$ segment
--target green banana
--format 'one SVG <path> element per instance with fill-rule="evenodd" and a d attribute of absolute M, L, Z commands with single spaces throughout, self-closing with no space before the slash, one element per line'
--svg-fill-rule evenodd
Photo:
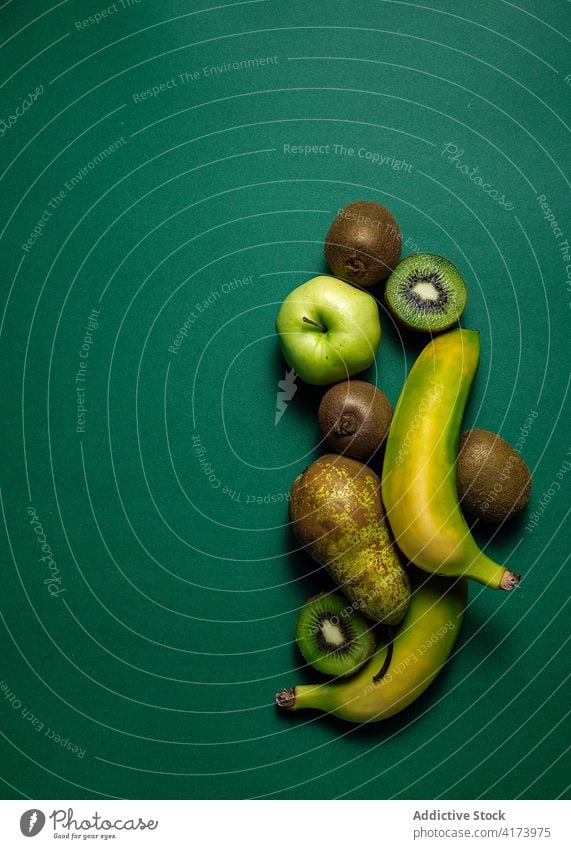
<path fill-rule="evenodd" d="M 434 338 L 419 355 L 408 376 L 396 406 L 387 441 L 382 478 L 382 496 L 389 522 L 398 546 L 410 561 L 428 572 L 454 577 L 463 575 L 495 589 L 510 590 L 519 583 L 520 576 L 491 560 L 477 545 L 463 516 L 458 500 L 456 484 L 456 459 L 462 416 L 478 365 L 480 348 L 478 331 L 456 329 Z"/>
<path fill-rule="evenodd" d="M 334 682 L 298 686 L 280 691 L 276 696 L 276 704 L 281 708 L 294 711 L 306 708 L 315 708 L 355 723 L 374 722 L 388 718 L 408 706 L 422 694 L 434 679 L 450 655 L 460 629 L 467 596 L 467 582 L 463 579 L 452 580 L 436 576 L 426 577 L 416 570 L 413 576 L 413 592 L 407 613 L 394 639 L 393 654 L 388 671 L 378 683 L 373 678 L 384 663 L 387 653 L 387 644 L 381 645 L 363 668 L 351 678 Z"/>

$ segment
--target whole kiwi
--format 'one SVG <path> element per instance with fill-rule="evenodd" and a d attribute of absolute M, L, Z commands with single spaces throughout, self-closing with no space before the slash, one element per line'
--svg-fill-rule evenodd
<path fill-rule="evenodd" d="M 370 459 L 384 442 L 388 433 L 393 413 L 390 402 L 384 393 L 368 382 L 357 380 L 347 380 L 333 386 L 323 395 L 318 412 L 318 420 L 321 431 L 330 446 L 336 451 L 364 461 Z"/>
<path fill-rule="evenodd" d="M 528 501 L 531 489 L 531 474 L 527 465 L 516 450 L 505 440 L 493 432 L 482 429 L 474 429 L 462 433 L 459 443 L 457 463 L 457 489 L 462 506 L 469 514 L 488 522 L 501 522 L 524 509 Z"/>
<path fill-rule="evenodd" d="M 402 238 L 399 226 L 391 212 L 384 206 L 372 201 L 357 201 L 347 205 L 338 212 L 330 227 L 325 240 L 325 259 L 333 275 L 362 287 L 369 287 L 386 279 L 398 262 L 402 247 Z"/>

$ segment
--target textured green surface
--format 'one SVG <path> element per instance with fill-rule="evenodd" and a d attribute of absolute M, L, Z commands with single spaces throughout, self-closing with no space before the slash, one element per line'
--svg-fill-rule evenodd
<path fill-rule="evenodd" d="M 464 3 L 259 1 L 204 7 L 204 3 L 141 0 L 83 28 L 75 23 L 102 10 L 98 2 L 13 0 L 0 7 L 1 118 L 6 122 L 29 93 L 43 88 L 29 109 L 1 134 L 2 399 L 4 403 L 2 480 L 3 544 L 0 774 L 7 797 L 254 797 L 551 797 L 566 793 L 569 770 L 565 734 L 569 576 L 563 530 L 571 479 L 567 395 L 570 295 L 564 244 L 571 234 L 568 206 L 569 6 L 564 0 Z M 467 280 L 471 297 L 462 323 L 481 330 L 482 360 L 465 423 L 495 430 L 519 448 L 535 474 L 529 514 L 501 533 L 479 533 L 493 557 L 524 573 L 521 590 L 507 596 L 473 585 L 459 652 L 425 697 L 401 716 L 366 730 L 311 716 L 277 715 L 271 702 L 278 687 L 309 680 L 292 643 L 297 610 L 309 595 L 331 586 L 325 574 L 292 548 L 285 498 L 294 476 L 321 451 L 315 413 L 321 392 L 300 387 L 275 426 L 276 393 L 285 368 L 272 327 L 278 305 L 291 288 L 324 270 L 321 241 L 337 208 L 358 197 L 379 200 L 391 207 L 403 229 L 407 253 L 419 249 L 449 256 Z M 372 378 L 394 401 L 422 340 L 400 337 L 383 311 L 383 339 Z M 62 582 L 50 584 L 28 508 L 36 510 Z M 77 433 L 77 387 L 85 388 L 85 429 Z M 87 367 L 80 369 L 86 326 L 92 313 L 99 324 L 87 343 Z M 26 252 L 22 247 L 43 215 L 42 233 Z M 560 225 L 553 231 L 538 200 L 541 195 Z M 250 66 L 205 73 L 203 69 L 248 60 Z M 286 151 L 295 145 L 322 146 L 306 156 Z M 476 183 L 479 174 L 499 195 L 495 200 Z M 163 84 L 158 96 L 141 100 L 140 92 Z M 537 413 L 525 438 L 520 436 L 531 410 Z M 454 163 L 448 144 L 465 152 Z M 187 336 L 174 339 L 189 315 Z"/>

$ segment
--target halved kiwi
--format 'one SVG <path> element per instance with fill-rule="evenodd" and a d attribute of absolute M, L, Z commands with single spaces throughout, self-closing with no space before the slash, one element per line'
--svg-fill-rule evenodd
<path fill-rule="evenodd" d="M 318 419 L 323 436 L 335 451 L 366 461 L 372 457 L 386 439 L 392 418 L 392 407 L 386 395 L 372 384 L 358 380 L 347 380 L 332 386 L 324 395 L 319 406 Z"/>
<path fill-rule="evenodd" d="M 309 600 L 301 609 L 296 626 L 296 640 L 299 648 L 307 663 L 323 674 L 344 677 L 353 674 L 369 659 L 375 648 L 375 640 L 371 624 L 339 593 L 321 594 Z"/>
<path fill-rule="evenodd" d="M 408 256 L 400 262 L 388 279 L 385 291 L 385 300 L 389 309 L 400 322 L 409 329 L 434 332 L 445 330 L 457 322 L 464 310 L 467 300 L 467 291 L 465 283 L 458 269 L 446 258 L 434 254 L 419 253 Z"/>

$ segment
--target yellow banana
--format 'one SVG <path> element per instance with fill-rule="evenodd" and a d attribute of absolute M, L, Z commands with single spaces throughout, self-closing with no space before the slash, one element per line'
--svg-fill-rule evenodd
<path fill-rule="evenodd" d="M 466 523 L 458 501 L 456 483 L 456 456 L 462 418 L 467 399 L 478 367 L 480 347 L 478 331 L 456 329 L 436 337 L 427 345 L 416 360 L 401 392 L 392 421 L 386 447 L 382 479 L 382 495 L 389 522 L 398 546 L 409 560 L 426 571 L 453 577 L 463 575 L 495 589 L 510 589 L 519 583 L 520 576 L 493 561 L 479 548 Z"/>
<path fill-rule="evenodd" d="M 276 696 L 276 704 L 281 708 L 294 711 L 306 708 L 315 708 L 355 723 L 373 722 L 388 718 L 408 706 L 424 692 L 437 675 L 451 653 L 460 628 L 467 595 L 467 582 L 463 579 L 452 580 L 435 576 L 428 577 L 415 570 L 412 598 L 406 615 L 394 639 L 393 656 L 388 670 L 379 682 L 372 680 L 383 664 L 387 653 L 387 644 L 380 646 L 364 667 L 353 677 L 334 682 L 298 686 L 280 691 Z"/>

